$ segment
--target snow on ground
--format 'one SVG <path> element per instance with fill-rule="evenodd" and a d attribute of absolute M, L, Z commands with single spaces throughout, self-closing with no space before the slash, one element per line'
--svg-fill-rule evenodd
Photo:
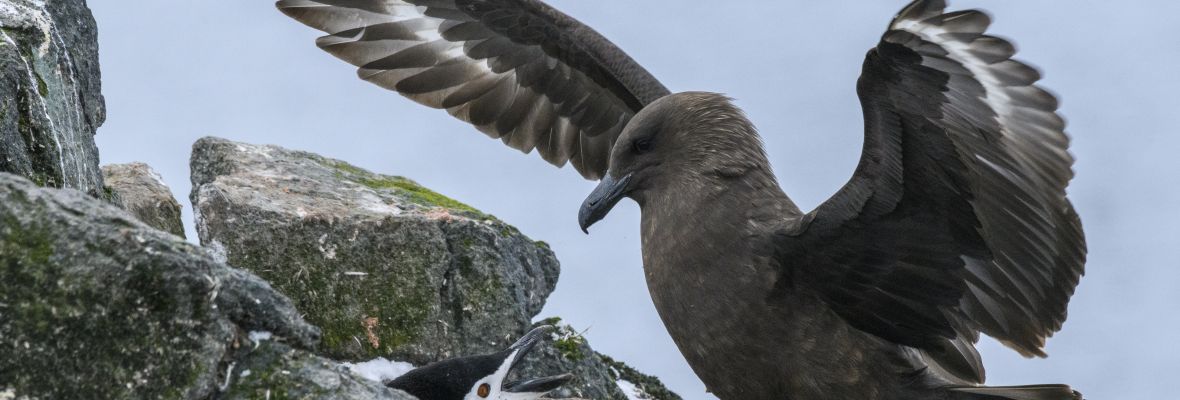
<path fill-rule="evenodd" d="M 396 361 L 392 361 L 380 357 L 372 360 L 358 363 L 343 363 L 342 365 L 365 378 L 371 380 L 383 383 L 396 378 L 415 368 L 412 364 Z"/>
<path fill-rule="evenodd" d="M 628 400 L 646 400 L 651 398 L 650 396 L 636 385 L 628 381 L 620 379 L 615 381 L 620 390 L 624 393 Z"/>

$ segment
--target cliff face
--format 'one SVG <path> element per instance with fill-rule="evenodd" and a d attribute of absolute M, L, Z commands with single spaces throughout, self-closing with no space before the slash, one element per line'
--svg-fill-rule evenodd
<path fill-rule="evenodd" d="M 94 134 L 105 118 L 105 104 L 100 90 L 97 39 L 95 22 L 83 0 L 40 1 L 36 0 L 0 0 L 0 172 L 8 172 L 24 176 L 42 186 L 74 188 L 93 195 L 100 194 L 103 186 Z"/>

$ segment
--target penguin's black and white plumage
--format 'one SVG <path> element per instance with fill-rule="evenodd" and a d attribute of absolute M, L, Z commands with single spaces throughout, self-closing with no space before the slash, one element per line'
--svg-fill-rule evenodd
<path fill-rule="evenodd" d="M 521 400 L 538 399 L 572 379 L 572 375 L 567 374 L 510 382 L 504 382 L 511 371 L 544 336 L 550 332 L 551 326 L 535 328 L 505 350 L 490 354 L 449 359 L 418 368 L 386 383 L 388 387 L 404 391 L 422 400 Z"/>

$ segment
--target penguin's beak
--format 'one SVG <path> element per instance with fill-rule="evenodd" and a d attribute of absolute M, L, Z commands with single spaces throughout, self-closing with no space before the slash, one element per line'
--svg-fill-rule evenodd
<path fill-rule="evenodd" d="M 572 380 L 573 374 L 566 374 L 530 379 L 503 384 L 503 391 L 516 394 L 535 394 L 538 398 Z M 555 327 L 549 326 L 543 326 L 534 329 L 521 338 L 508 349 L 514 352 L 511 358 L 509 369 L 515 368 L 525 357 L 544 337 L 552 332 Z"/>
<path fill-rule="evenodd" d="M 573 379 L 573 374 L 564 374 L 509 383 L 505 384 L 503 390 L 506 392 L 523 394 L 524 393 L 543 395 L 558 388 Z"/>

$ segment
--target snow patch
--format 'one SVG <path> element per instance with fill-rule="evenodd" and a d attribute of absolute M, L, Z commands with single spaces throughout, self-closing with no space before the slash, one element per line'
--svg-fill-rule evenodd
<path fill-rule="evenodd" d="M 622 379 L 616 380 L 616 384 L 620 390 L 624 393 L 628 400 L 647 400 L 652 398 L 650 395 L 631 382 Z"/>
<path fill-rule="evenodd" d="M 358 363 L 343 363 L 342 365 L 357 374 L 367 379 L 382 383 L 395 379 L 415 368 L 413 365 L 405 362 L 393 361 L 380 357 L 375 359 Z"/>

